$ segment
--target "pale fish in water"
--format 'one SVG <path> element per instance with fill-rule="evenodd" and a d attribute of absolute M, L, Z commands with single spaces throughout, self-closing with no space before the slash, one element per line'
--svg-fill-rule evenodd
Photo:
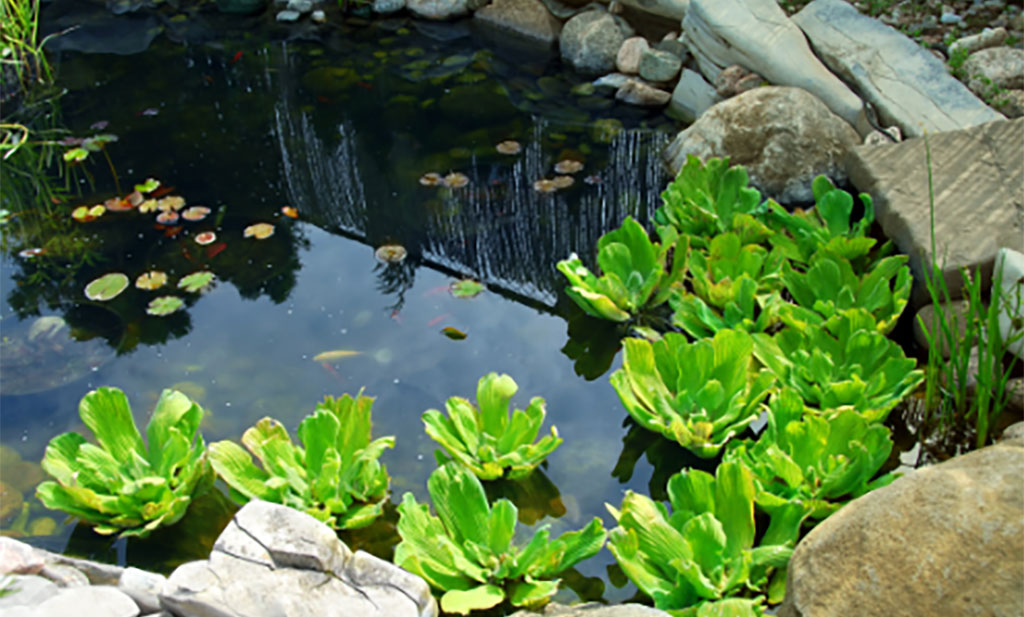
<path fill-rule="evenodd" d="M 315 362 L 330 362 L 334 361 L 359 355 L 361 355 L 361 351 L 347 350 L 340 349 L 336 350 L 325 351 L 316 355 L 311 359 Z"/>

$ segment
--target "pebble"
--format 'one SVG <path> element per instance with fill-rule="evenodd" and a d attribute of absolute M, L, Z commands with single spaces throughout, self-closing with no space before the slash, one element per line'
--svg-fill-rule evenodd
<path fill-rule="evenodd" d="M 294 22 L 298 20 L 301 15 L 299 12 L 292 10 L 285 10 L 278 12 L 275 19 L 279 22 Z"/>

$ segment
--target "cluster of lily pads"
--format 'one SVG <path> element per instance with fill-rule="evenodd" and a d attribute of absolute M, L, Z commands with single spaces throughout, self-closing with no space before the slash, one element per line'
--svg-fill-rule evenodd
<path fill-rule="evenodd" d="M 267 416 L 245 431 L 240 442 L 220 441 L 206 446 L 199 429 L 204 410 L 180 391 L 164 390 L 146 429 L 147 444 L 136 427 L 126 396 L 118 389 L 105 387 L 86 394 L 80 405 L 80 417 L 96 437 L 96 446 L 77 433 L 64 433 L 51 440 L 41 465 L 54 479 L 40 484 L 36 494 L 47 507 L 63 510 L 94 526 L 98 533 L 141 537 L 181 519 L 192 500 L 211 488 L 215 475 L 225 480 L 231 497 L 240 504 L 255 498 L 282 504 L 307 513 L 340 531 L 371 525 L 382 514 L 389 497 L 390 477 L 378 458 L 396 443 L 393 436 L 372 439 L 371 409 L 375 399 L 362 395 L 325 398 L 298 426 L 296 444 L 281 423 Z M 479 380 L 475 404 L 460 396 L 447 399 L 446 413 L 430 409 L 422 415 L 427 434 L 441 446 L 436 455 L 439 465 L 427 482 L 437 516 L 407 492 L 398 507 L 400 542 L 395 550 L 395 563 L 423 577 L 440 596 L 442 610 L 458 613 L 490 608 L 507 599 L 515 606 L 543 606 L 559 588 L 558 574 L 601 550 L 608 534 L 597 516 L 584 528 L 552 539 L 545 524 L 525 543 L 517 542 L 517 508 L 508 498 L 489 502 L 482 481 L 528 477 L 562 442 L 555 427 L 537 440 L 546 415 L 544 399 L 534 396 L 525 410 L 508 411 L 518 387 L 510 376 L 491 373 Z"/>
<path fill-rule="evenodd" d="M 172 189 L 168 187 L 161 189 L 161 182 L 150 177 L 145 182 L 135 185 L 133 191 L 124 197 L 115 196 L 102 204 L 77 206 L 70 215 L 78 222 L 87 223 L 95 220 L 108 212 L 121 212 L 136 211 L 141 214 L 157 212 L 156 220 L 157 226 L 170 226 L 180 221 L 197 222 L 204 220 L 212 211 L 209 207 L 194 205 L 186 208 L 186 200 L 181 196 L 168 194 Z M 86 298 L 92 301 L 109 301 L 121 294 L 130 284 L 129 276 L 120 272 L 109 272 L 86 284 L 84 291 Z M 215 279 L 214 273 L 207 271 L 198 271 L 181 277 L 176 284 L 177 288 L 187 293 L 199 293 L 207 289 Z M 164 295 L 152 299 L 146 308 L 147 315 L 164 316 L 175 312 L 184 306 L 184 299 L 173 295 Z M 135 288 L 147 291 L 156 291 L 168 284 L 168 274 L 159 270 L 151 270 L 139 274 L 135 280 Z M 271 237 L 276 229 L 270 223 L 255 223 L 243 229 L 243 237 L 261 240 Z M 217 240 L 216 232 L 207 230 L 195 233 L 193 238 L 196 243 L 203 246 L 211 244 Z M 298 212 L 286 205 L 281 212 L 294 219 Z M 37 256 L 40 252 L 27 249 L 20 254 L 25 258 Z M 180 231 L 181 227 L 173 227 L 164 232 L 172 236 Z"/>
<path fill-rule="evenodd" d="M 557 175 L 552 178 L 542 178 L 535 181 L 533 185 L 534 190 L 543 193 L 550 193 L 572 186 L 575 182 L 573 175 L 582 170 L 584 166 L 582 162 L 574 159 L 564 159 L 557 162 L 554 166 L 554 171 Z M 429 187 L 442 186 L 455 189 L 467 186 L 470 181 L 466 175 L 460 172 L 452 172 L 443 176 L 436 172 L 428 172 L 419 178 L 419 184 Z M 519 142 L 512 140 L 505 140 L 495 146 L 496 151 L 505 155 L 517 155 L 523 150 Z M 601 179 L 597 176 L 588 176 L 584 181 L 588 184 L 599 184 Z"/>
<path fill-rule="evenodd" d="M 867 234 L 874 217 L 870 196 L 860 195 L 862 215 L 855 220 L 853 198 L 821 176 L 813 182 L 814 209 L 790 212 L 747 185 L 746 170 L 723 159 L 699 160 L 692 156 L 664 192 L 654 220 L 658 241 L 653 241 L 641 224 L 630 218 L 598 241 L 596 275 L 574 254 L 557 265 L 568 280 L 567 294 L 589 315 L 629 325 L 636 336 L 623 339 L 624 364 L 609 378 L 629 414 L 640 426 L 669 438 L 702 458 L 723 457 L 716 476 L 687 470 L 669 480 L 668 491 L 674 514 L 644 496 L 628 493 L 621 509 L 609 508 L 621 526 L 610 534 L 610 546 L 624 572 L 662 609 L 705 614 L 756 615 L 783 598 L 787 560 L 805 522 L 824 519 L 848 500 L 893 480 L 893 474 L 878 475 L 893 447 L 889 429 L 882 424 L 891 410 L 920 384 L 924 375 L 887 335 L 908 302 L 911 280 L 905 256 L 892 255 L 891 243 L 879 244 Z M 754 421 L 767 415 L 768 425 L 756 439 L 743 438 Z M 763 530 L 755 525 L 754 510 L 762 511 L 768 524 Z"/>

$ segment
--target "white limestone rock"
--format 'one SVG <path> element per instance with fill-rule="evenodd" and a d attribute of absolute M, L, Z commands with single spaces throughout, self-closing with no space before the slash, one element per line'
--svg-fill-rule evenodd
<path fill-rule="evenodd" d="M 694 122 L 698 117 L 722 99 L 711 85 L 697 72 L 684 68 L 673 92 L 667 111 L 668 115 L 687 124 Z"/>
<path fill-rule="evenodd" d="M 1001 309 L 999 315 L 1000 334 L 1005 342 L 1017 337 L 1009 346 L 1009 350 L 1024 361 L 1024 297 L 1024 253 L 1005 247 L 999 250 L 996 257 L 996 269 L 993 273 L 993 277 L 997 273 L 999 264 L 1002 263 L 1001 284 L 1002 294 Z"/>

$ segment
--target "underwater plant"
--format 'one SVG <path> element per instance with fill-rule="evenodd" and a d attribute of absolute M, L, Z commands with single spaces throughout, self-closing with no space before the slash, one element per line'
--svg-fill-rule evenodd
<path fill-rule="evenodd" d="M 680 283 L 684 275 L 688 247 L 686 240 L 669 227 L 659 229 L 662 243 L 652 242 L 644 228 L 628 215 L 620 227 L 603 235 L 599 240 L 597 262 L 604 274 L 595 277 L 574 253 L 568 259 L 558 262 L 557 267 L 570 282 L 565 291 L 584 311 L 593 316 L 619 322 L 628 321 L 641 312 L 659 306 L 667 300 L 672 288 Z M 667 271 L 665 266 L 671 253 L 672 262 Z"/>
<path fill-rule="evenodd" d="M 492 372 L 478 380 L 477 407 L 462 397 L 450 397 L 446 403 L 447 419 L 438 409 L 427 410 L 422 416 L 427 434 L 442 446 L 446 455 L 438 450 L 437 457 L 440 464 L 452 459 L 464 465 L 484 481 L 504 477 L 515 479 L 525 477 L 546 459 L 562 442 L 555 427 L 551 426 L 551 434 L 545 436 L 535 443 L 546 414 L 544 398 L 533 397 L 525 411 L 517 409 L 509 415 L 509 401 L 519 388 L 511 377 Z"/>
<path fill-rule="evenodd" d="M 399 509 L 398 531 L 402 539 L 395 549 L 394 562 L 401 567 L 424 578 L 434 590 L 441 593 L 440 604 L 444 612 L 466 614 L 472 610 L 492 608 L 507 598 L 514 606 L 537 607 L 546 604 L 559 588 L 560 580 L 552 577 L 599 552 L 608 535 L 598 517 L 581 530 L 565 533 L 551 540 L 547 524 L 536 531 L 528 543 L 521 547 L 513 544 L 517 523 L 517 507 L 510 501 L 503 498 L 490 505 L 480 481 L 472 472 L 454 461 L 437 468 L 428 479 L 428 490 L 438 516 L 433 516 L 426 504 L 418 504 L 412 493 L 405 493 Z"/>
<path fill-rule="evenodd" d="M 791 322 L 788 327 L 771 336 L 764 333 L 754 334 L 754 354 L 783 384 L 794 388 L 806 404 L 828 413 L 848 408 L 856 410 L 871 422 L 883 422 L 891 410 L 923 380 L 923 372 L 915 369 L 916 361 L 906 357 L 898 345 L 877 331 L 874 317 L 864 309 L 845 309 L 821 326 Z"/>
<path fill-rule="evenodd" d="M 739 434 L 760 415 L 763 402 L 774 382 L 774 376 L 767 370 L 753 371 L 753 342 L 750 335 L 742 331 L 725 329 L 716 333 L 713 338 L 687 343 L 685 335 L 671 332 L 653 343 L 639 339 L 625 339 L 623 367 L 613 373 L 610 380 L 629 414 L 643 427 L 672 439 L 702 458 L 715 457 L 729 439 Z"/>
<path fill-rule="evenodd" d="M 264 418 L 243 433 L 242 441 L 251 454 L 260 460 L 261 466 L 256 465 L 249 454 L 234 442 L 222 441 L 210 444 L 210 458 L 214 469 L 228 484 L 232 498 L 241 504 L 255 498 L 285 505 L 307 513 L 336 529 L 354 529 L 368 525 L 381 515 L 388 494 L 389 478 L 386 469 L 378 460 L 385 449 L 394 446 L 394 436 L 371 440 L 371 410 L 374 398 L 363 396 L 361 390 L 354 399 L 348 393 L 339 398 L 327 397 L 298 426 L 298 436 L 304 447 L 293 444 L 282 424 L 271 418 Z"/>
<path fill-rule="evenodd" d="M 146 430 L 148 447 L 136 427 L 127 398 L 120 389 L 103 386 L 86 394 L 80 402 L 79 414 L 83 422 L 95 435 L 98 445 L 89 444 L 79 433 L 63 433 L 50 441 L 41 464 L 44 470 L 56 480 L 43 482 L 37 487 L 36 495 L 46 507 L 64 511 L 92 525 L 97 533 L 144 537 L 159 527 L 173 524 L 183 517 L 192 500 L 212 485 L 213 475 L 199 427 L 204 411 L 181 392 L 167 389 L 162 392 Z"/>
<path fill-rule="evenodd" d="M 790 503 L 799 504 L 811 518 L 822 519 L 836 511 L 847 501 L 892 482 L 896 477 L 892 472 L 873 480 L 887 460 L 893 447 L 889 429 L 883 425 L 869 422 L 856 412 L 848 409 L 826 416 L 805 415 L 803 401 L 792 388 L 784 388 L 771 399 L 767 426 L 756 441 L 731 442 L 724 459 L 741 463 L 754 474 L 758 486 L 757 505 L 768 512 Z"/>
<path fill-rule="evenodd" d="M 609 532 L 608 546 L 622 570 L 637 587 L 652 599 L 656 608 L 669 611 L 672 615 L 755 617 L 762 614 L 765 597 L 772 603 L 779 602 L 784 594 L 786 569 L 804 516 L 802 509 L 795 505 L 788 505 L 771 514 L 768 528 L 758 535 L 754 517 L 756 489 L 753 474 L 738 462 L 724 462 L 717 468 L 715 476 L 699 470 L 685 470 L 669 478 L 667 490 L 672 511 L 644 495 L 627 491 L 620 508 L 605 504 L 619 525 Z M 761 595 L 749 597 L 752 591 Z"/>

